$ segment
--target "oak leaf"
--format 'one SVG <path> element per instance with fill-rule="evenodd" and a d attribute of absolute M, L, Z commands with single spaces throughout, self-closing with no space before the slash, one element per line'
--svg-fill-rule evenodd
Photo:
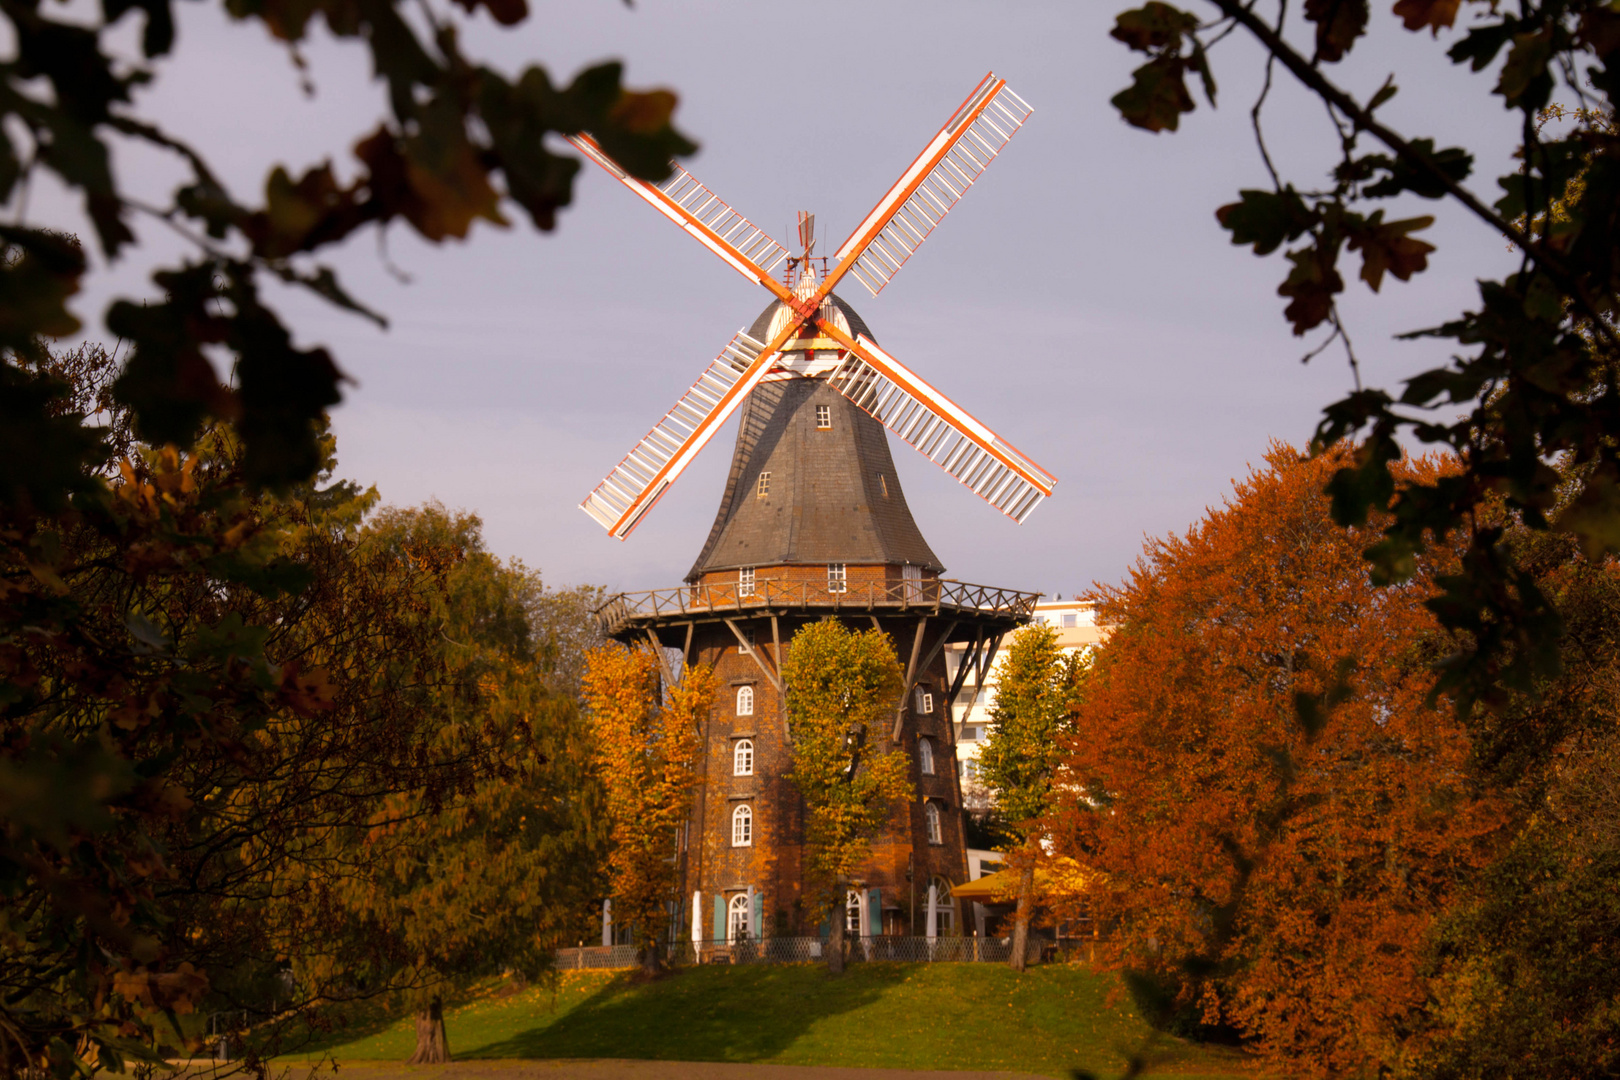
<path fill-rule="evenodd" d="M 1349 249 L 1363 251 L 1363 265 L 1360 276 L 1375 293 L 1379 290 L 1385 271 L 1402 281 L 1408 281 L 1412 274 L 1427 269 L 1427 255 L 1436 249 L 1432 244 L 1410 237 L 1410 233 L 1429 227 L 1434 221 L 1432 215 L 1390 222 L 1382 222 L 1380 212 L 1372 216 L 1365 227 L 1350 232 Z"/>

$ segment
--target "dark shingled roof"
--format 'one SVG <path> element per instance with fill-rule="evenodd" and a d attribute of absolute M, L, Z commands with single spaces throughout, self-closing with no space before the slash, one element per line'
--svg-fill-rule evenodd
<path fill-rule="evenodd" d="M 705 573 L 751 566 L 836 563 L 863 564 L 915 564 L 939 574 L 944 569 L 915 525 L 896 475 L 884 428 L 822 379 L 793 379 L 760 384 L 745 404 L 727 485 L 710 536 L 686 580 L 695 581 Z M 860 316 L 837 296 L 832 297 L 855 333 L 876 339 Z M 778 303 L 771 304 L 755 321 L 748 334 L 763 341 Z M 829 405 L 833 422 L 830 431 L 815 428 L 816 405 Z M 770 472 L 769 494 L 760 498 L 756 493 L 760 473 Z"/>

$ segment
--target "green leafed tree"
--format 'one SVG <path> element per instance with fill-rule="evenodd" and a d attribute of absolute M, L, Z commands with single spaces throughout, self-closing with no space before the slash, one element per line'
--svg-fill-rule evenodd
<path fill-rule="evenodd" d="M 880 630 L 850 631 L 834 619 L 807 624 L 793 636 L 783 668 L 793 759 L 788 778 L 805 801 L 804 853 L 806 878 L 821 889 L 821 907 L 830 915 L 831 933 L 826 956 L 830 972 L 841 973 L 844 965 L 844 906 L 849 883 L 870 855 L 873 838 L 913 794 L 907 761 L 901 749 L 889 745 L 886 722 L 902 689 L 903 676 L 890 638 Z"/>
<path fill-rule="evenodd" d="M 324 834 L 320 854 L 281 869 L 291 880 L 279 916 L 293 973 L 306 987 L 329 986 L 342 980 L 403 991 L 415 1006 L 417 1042 L 410 1063 L 435 1065 L 451 1057 L 441 1000 L 452 980 L 509 971 L 525 979 L 547 971 L 577 912 L 603 889 L 608 832 L 605 799 L 591 766 L 594 754 L 584 718 L 573 697 L 549 686 L 546 653 L 529 616 L 545 593 L 538 576 L 517 561 L 503 562 L 484 550 L 478 518 L 433 506 L 382 511 L 360 534 L 361 548 L 402 564 L 416 562 L 441 568 L 442 587 L 420 595 L 420 617 L 437 630 L 430 642 L 442 676 L 423 690 L 417 706 L 434 719 L 427 752 L 445 759 L 476 763 L 476 769 L 450 790 L 401 790 L 381 796 L 364 823 Z"/>
<path fill-rule="evenodd" d="M 1043 834 L 1040 822 L 1048 810 L 1052 784 L 1062 757 L 1064 739 L 1074 731 L 1073 711 L 1087 668 L 1083 655 L 1061 651 L 1056 630 L 1049 625 L 1032 625 L 1019 630 L 1013 637 L 998 672 L 997 694 L 991 709 L 992 728 L 979 756 L 982 781 L 994 790 L 998 815 L 1015 844 L 1009 861 L 1020 873 L 1010 966 L 1016 971 L 1024 971 L 1033 901 L 1034 876 Z"/>

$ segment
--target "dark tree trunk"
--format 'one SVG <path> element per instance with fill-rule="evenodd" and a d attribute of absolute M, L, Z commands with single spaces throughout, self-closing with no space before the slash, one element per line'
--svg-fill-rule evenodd
<path fill-rule="evenodd" d="M 425 1009 L 418 1011 L 415 1021 L 416 1035 L 416 1049 L 406 1064 L 438 1064 L 451 1062 L 441 1000 L 436 994 Z"/>
<path fill-rule="evenodd" d="M 832 913 L 826 959 L 829 973 L 833 975 L 842 975 L 845 966 L 844 959 L 845 925 L 847 917 L 847 898 L 845 884 L 840 880 L 835 887 L 835 900 Z"/>
<path fill-rule="evenodd" d="M 665 971 L 662 955 L 662 949 L 659 944 L 653 943 L 642 947 L 639 954 L 639 961 L 642 974 L 647 978 L 657 978 L 663 975 Z"/>
<path fill-rule="evenodd" d="M 1029 926 L 1032 914 L 1033 900 L 1034 867 L 1032 861 L 1021 872 L 1019 880 L 1019 888 L 1014 930 L 1012 937 L 1012 950 L 1008 962 L 1011 969 L 1018 972 L 1025 971 L 1029 937 Z"/>

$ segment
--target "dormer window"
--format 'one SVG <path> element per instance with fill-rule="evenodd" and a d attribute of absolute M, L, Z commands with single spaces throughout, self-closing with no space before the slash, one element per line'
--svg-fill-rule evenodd
<path fill-rule="evenodd" d="M 768 471 L 762 471 L 758 477 L 756 495 L 761 498 L 765 497 L 769 494 L 771 473 Z"/>
<path fill-rule="evenodd" d="M 831 422 L 831 412 L 830 405 L 816 405 L 816 428 L 820 430 L 830 430 L 832 425 Z"/>

